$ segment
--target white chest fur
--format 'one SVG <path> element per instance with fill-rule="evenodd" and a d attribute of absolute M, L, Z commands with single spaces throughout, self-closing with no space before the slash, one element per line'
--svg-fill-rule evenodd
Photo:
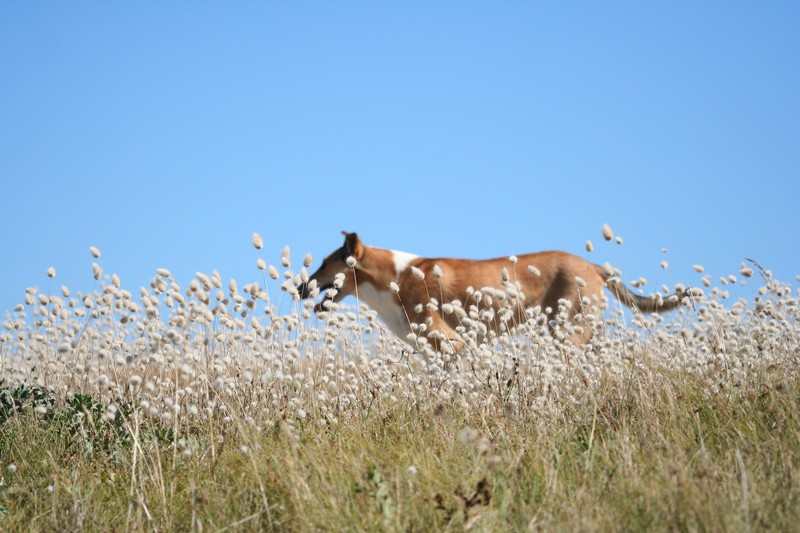
<path fill-rule="evenodd" d="M 365 283 L 358 286 L 358 297 L 373 310 L 376 311 L 381 321 L 396 335 L 402 339 L 410 332 L 410 327 L 405 312 L 398 302 L 396 296 L 386 286 L 385 290 L 379 290 L 369 283 Z"/>

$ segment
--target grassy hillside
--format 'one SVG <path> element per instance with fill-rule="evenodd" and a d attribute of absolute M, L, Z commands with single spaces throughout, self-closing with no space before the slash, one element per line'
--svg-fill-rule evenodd
<path fill-rule="evenodd" d="M 405 344 L 386 332 L 367 308 L 339 309 L 313 317 L 308 304 L 293 299 L 293 284 L 304 276 L 303 268 L 294 273 L 286 256 L 283 275 L 265 267 L 263 279 L 243 286 L 203 273 L 182 289 L 164 269 L 136 297 L 96 267 L 97 291 L 74 295 L 65 287 L 56 295 L 32 290 L 4 324 L 0 352 L 0 530 L 217 530 L 357 531 L 794 530 L 800 522 L 800 406 L 798 306 L 792 288 L 764 273 L 747 281 L 760 289 L 750 301 L 729 302 L 728 285 L 691 291 L 680 311 L 667 316 L 639 316 L 611 308 L 602 320 L 556 321 L 554 335 L 547 334 L 542 313 L 530 312 L 527 322 L 511 333 L 504 331 L 501 311 L 488 317 L 479 303 L 461 302 L 466 348 L 460 357 L 433 353 L 426 344 L 423 326 Z M 595 328 L 595 341 L 577 348 L 558 339 L 575 327 Z M 480 326 L 494 320 L 498 336 Z"/>

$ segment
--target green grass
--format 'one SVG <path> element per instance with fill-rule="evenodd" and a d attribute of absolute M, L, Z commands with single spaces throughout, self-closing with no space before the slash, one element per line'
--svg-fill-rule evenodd
<path fill-rule="evenodd" d="M 44 389 L 4 387 L 3 397 L 22 398 L 13 409 L 5 404 L 0 430 L 0 529 L 7 531 L 143 530 L 410 531 L 554 531 L 701 531 L 796 530 L 800 514 L 800 419 L 800 383 L 794 373 L 775 366 L 754 372 L 747 381 L 712 392 L 706 382 L 679 370 L 630 370 L 593 388 L 586 401 L 565 403 L 556 395 L 547 405 L 509 406 L 499 401 L 391 402 L 379 397 L 367 408 L 353 410 L 335 424 L 321 422 L 310 413 L 304 420 L 265 419 L 246 424 L 247 411 L 231 409 L 228 423 L 214 417 L 174 433 L 173 427 L 139 419 L 135 411 L 122 412 L 113 420 L 103 420 L 90 397 L 55 402 Z M 50 400 L 53 406 L 47 415 L 34 414 L 32 404 Z M 13 474 L 5 467 L 12 462 L 17 468 Z"/>

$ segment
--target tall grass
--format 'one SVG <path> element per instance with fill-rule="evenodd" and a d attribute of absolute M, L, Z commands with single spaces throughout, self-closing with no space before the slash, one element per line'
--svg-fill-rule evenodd
<path fill-rule="evenodd" d="M 24 303 L 5 318 L 0 349 L 0 530 L 323 530 L 328 531 L 527 530 L 792 530 L 800 518 L 798 471 L 800 448 L 797 298 L 793 288 L 748 265 L 721 285 L 688 290 L 684 308 L 668 316 L 627 315 L 609 308 L 603 320 L 557 321 L 551 336 L 542 313 L 530 312 L 527 322 L 508 332 L 502 310 L 490 313 L 483 301 L 448 302 L 461 317 L 466 347 L 459 358 L 432 352 L 420 324 L 410 345 L 387 333 L 367 308 L 348 309 L 331 303 L 331 311 L 312 315 L 313 302 L 298 302 L 296 288 L 307 276 L 310 257 L 296 273 L 287 248 L 278 269 L 259 259 L 260 279 L 243 285 L 201 272 L 183 289 L 164 268 L 135 296 L 98 264 L 92 266 L 98 289 L 89 294 L 27 292 Z M 753 300 L 728 301 L 728 291 L 738 276 L 760 284 Z M 577 347 L 563 341 L 574 327 L 594 328 L 596 335 L 589 345 Z"/>

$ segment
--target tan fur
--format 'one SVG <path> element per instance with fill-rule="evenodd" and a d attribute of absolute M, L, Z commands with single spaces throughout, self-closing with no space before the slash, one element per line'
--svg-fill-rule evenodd
<path fill-rule="evenodd" d="M 578 312 L 585 313 L 593 311 L 581 305 L 581 298 L 589 297 L 590 307 L 600 307 L 604 285 L 625 305 L 647 313 L 668 311 L 681 305 L 679 295 L 657 300 L 635 294 L 600 267 L 577 256 L 561 251 L 550 251 L 520 255 L 516 264 L 512 265 L 507 258 L 476 260 L 445 258 L 416 258 L 410 261 L 408 268 L 397 274 L 392 251 L 365 246 L 355 233 L 345 233 L 345 244 L 328 256 L 318 270 L 310 277 L 322 289 L 330 287 L 337 273 L 343 272 L 346 280 L 333 301 L 357 293 L 357 287 L 369 285 L 376 291 L 389 291 L 390 282 L 396 282 L 400 290 L 392 298 L 412 323 L 422 323 L 427 320 L 431 325 L 429 330 L 442 332 L 457 352 L 462 346 L 455 331 L 459 321 L 455 315 L 430 310 L 425 306 L 433 297 L 442 305 L 459 299 L 466 309 L 472 302 L 468 294 L 468 287 L 478 291 L 486 287 L 504 289 L 501 279 L 503 268 L 507 269 L 509 276 L 509 286 L 518 286 L 522 294 L 517 315 L 522 318 L 524 309 L 539 306 L 552 319 L 558 309 L 560 298 L 571 301 L 570 319 Z M 577 344 L 583 344 L 591 337 L 591 331 L 587 328 L 570 339 Z M 426 275 L 420 281 L 413 275 L 411 265 L 419 269 Z M 349 268 L 344 261 L 351 255 L 358 261 L 354 268 Z M 302 298 L 309 297 L 308 285 L 300 288 Z M 442 277 L 437 279 L 434 274 L 436 264 L 442 271 Z M 539 276 L 531 273 L 527 266 L 538 268 Z M 431 338 L 436 349 L 441 348 L 440 340 Z M 422 314 L 414 311 L 418 304 L 422 304 Z M 584 280 L 585 286 L 581 287 L 577 278 Z"/>

